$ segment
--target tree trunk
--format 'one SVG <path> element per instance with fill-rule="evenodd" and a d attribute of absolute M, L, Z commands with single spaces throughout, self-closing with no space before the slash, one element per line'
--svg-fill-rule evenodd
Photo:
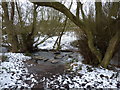
<path fill-rule="evenodd" d="M 102 58 L 102 56 L 100 52 L 94 45 L 94 40 L 92 32 L 89 30 L 87 31 L 86 32 L 88 40 L 88 45 L 91 51 L 96 57 L 97 58 L 99 63 L 101 62 Z M 87 29 L 86 28 L 86 30 L 87 30 Z"/>
<path fill-rule="evenodd" d="M 14 30 L 15 29 L 13 24 L 14 18 L 13 19 L 14 15 L 14 4 L 12 1 L 12 8 L 11 15 L 12 13 L 11 19 L 12 20 L 10 20 L 8 12 L 8 3 L 6 2 L 2 2 L 2 7 L 4 11 L 4 15 L 5 25 L 7 29 L 8 39 L 9 43 L 10 42 L 12 49 L 11 51 L 13 52 L 17 52 L 19 50 L 18 45 L 19 45 L 16 33 Z"/>
<path fill-rule="evenodd" d="M 64 33 L 66 27 L 67 21 L 68 18 L 66 17 L 63 28 L 62 32 L 60 32 L 60 37 L 59 35 L 58 39 L 59 37 L 58 42 L 57 50 L 60 50 L 61 49 L 61 45 L 59 44 L 61 44 L 61 40 Z"/>
<path fill-rule="evenodd" d="M 109 45 L 107 49 L 104 57 L 102 63 L 101 61 L 101 66 L 105 67 L 103 68 L 107 68 L 107 67 L 110 62 L 111 58 L 112 58 L 117 45 L 118 45 L 119 41 L 119 37 L 118 33 L 119 35 L 118 31 L 114 36 L 114 38 L 113 36 L 109 43 Z"/>
<path fill-rule="evenodd" d="M 24 44 L 26 48 L 25 47 L 26 51 L 24 52 L 30 52 L 34 51 L 34 46 L 33 48 L 34 41 L 34 37 L 36 28 L 37 16 L 37 10 L 36 12 L 37 7 L 34 3 L 33 17 L 33 20 L 31 32 L 27 35 L 26 36 L 26 40 L 25 38 Z M 24 39 L 24 38 L 23 37 L 23 39 Z"/>
<path fill-rule="evenodd" d="M 87 35 L 88 37 L 87 36 L 88 42 L 88 44 L 91 51 L 97 58 L 99 61 L 100 63 L 101 59 L 101 54 L 99 50 L 97 50 L 97 49 L 94 45 L 92 33 L 91 31 L 85 29 L 85 23 L 81 21 L 81 20 L 76 17 L 78 16 L 74 16 L 74 13 L 73 15 L 69 9 L 68 9 L 62 4 L 58 2 L 32 2 L 38 5 L 39 6 L 44 6 L 51 7 L 63 13 L 64 14 L 72 21 L 79 27 L 80 27 L 80 29 L 84 31 Z"/>

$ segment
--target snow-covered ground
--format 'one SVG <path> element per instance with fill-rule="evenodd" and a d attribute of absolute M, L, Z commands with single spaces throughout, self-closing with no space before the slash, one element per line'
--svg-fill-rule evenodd
<path fill-rule="evenodd" d="M 77 40 L 75 33 L 76 32 L 71 32 L 73 31 L 69 32 L 64 32 L 66 33 L 62 36 L 61 41 L 61 45 L 62 49 L 61 47 L 62 50 L 67 49 L 73 49 L 73 47 L 69 44 L 75 40 Z M 58 37 L 59 36 L 54 36 L 48 39 L 43 43 L 39 45 L 38 46 L 39 49 L 53 49 L 54 44 L 56 40 Z M 36 43 L 39 43 L 42 39 L 43 41 L 44 37 L 40 37 L 40 40 Z M 37 37 L 35 40 L 36 42 Z"/>
<path fill-rule="evenodd" d="M 69 87 L 70 88 L 86 88 L 90 87 L 97 88 L 115 88 L 119 87 L 120 79 L 120 73 L 109 70 L 102 68 L 94 68 L 88 65 L 82 64 L 81 60 L 74 62 L 69 65 L 72 67 L 72 72 L 76 73 L 76 75 L 72 75 L 72 79 L 71 76 L 69 74 L 59 75 L 57 75 L 57 77 L 54 75 L 52 76 L 57 78 L 53 79 L 46 79 L 46 87 L 49 88 L 49 85 L 53 85 L 52 88 L 56 88 L 60 86 L 60 88 L 64 88 L 63 84 L 64 86 L 66 83 Z M 7 53 L 5 54 L 8 58 L 7 61 L 5 61 L 1 63 L 0 72 L 0 88 L 12 88 L 14 87 L 19 88 L 24 87 L 31 88 L 35 83 L 39 82 L 35 80 L 34 75 L 35 74 L 29 74 L 27 68 L 25 67 L 23 62 L 30 59 L 30 57 L 24 55 L 19 53 Z M 27 80 L 31 80 L 31 81 L 33 84 L 29 85 L 24 82 Z M 56 81 L 59 81 L 59 85 L 56 84 Z"/>
<path fill-rule="evenodd" d="M 33 80 L 33 75 L 29 75 L 27 68 L 25 67 L 23 62 L 26 60 L 28 60 L 31 58 L 27 56 L 22 55 L 24 54 L 18 53 L 6 53 L 3 55 L 7 56 L 7 60 L 3 62 L 0 63 L 0 86 L 1 90 L 3 88 L 16 88 L 27 87 L 31 87 L 27 85 L 24 81 L 30 79 L 28 80 Z M 28 76 L 30 77 L 27 77 Z"/>
<path fill-rule="evenodd" d="M 105 69 L 100 67 L 101 68 L 98 68 L 92 67 L 88 65 L 82 64 L 82 58 L 80 57 L 78 61 L 74 61 L 74 62 L 70 64 L 71 70 L 71 72 L 61 75 L 52 75 L 54 76 L 50 78 L 57 77 L 54 79 L 46 78 L 46 85 L 45 85 L 48 89 L 52 84 L 52 88 L 58 88 L 60 87 L 61 89 L 65 87 L 66 84 L 69 88 L 92 88 L 90 87 L 97 88 L 120 88 L 120 73 L 118 72 L 113 72 L 115 71 Z M 24 64 L 24 61 L 31 59 L 31 57 L 25 56 L 23 54 L 19 53 L 5 53 L 5 56 L 7 56 L 7 60 L 3 62 L 0 63 L 0 88 L 23 88 L 21 87 L 32 88 L 35 84 L 36 83 L 40 82 L 36 80 L 35 81 L 34 74 L 29 74 L 27 69 Z M 70 42 L 76 40 L 74 33 L 66 33 L 62 38 L 62 44 L 65 44 L 66 46 L 70 46 Z M 41 45 L 39 45 L 39 48 L 46 49 L 51 49 L 53 46 L 54 42 L 57 37 L 56 36 L 52 38 L 54 39 L 49 39 L 44 43 Z M 28 84 L 24 81 L 31 81 L 32 84 Z M 68 47 L 63 47 L 63 49 L 68 49 Z M 45 79 L 45 77 L 43 77 L 43 83 Z M 72 45 L 71 47 L 73 48 Z M 56 82 L 58 81 L 59 83 Z M 68 59 L 69 61 L 69 58 Z"/>
<path fill-rule="evenodd" d="M 64 88 L 64 85 L 68 85 L 69 88 L 115 88 L 113 89 L 118 88 L 120 88 L 120 74 L 119 72 L 115 72 L 102 68 L 103 67 L 98 68 L 94 68 L 88 65 L 85 65 L 80 62 L 82 61 L 77 61 L 79 62 L 75 62 L 70 65 L 74 68 L 72 69 L 75 74 L 75 76 L 73 73 L 72 77 L 73 76 L 71 79 L 71 75 L 67 74 L 63 75 L 59 75 L 55 80 L 49 79 L 47 79 L 47 87 L 49 88 L 50 85 L 54 85 L 51 87 L 56 88 L 60 87 L 61 89 Z M 59 84 L 56 83 L 58 80 Z M 80 66 L 81 68 L 79 71 Z"/>

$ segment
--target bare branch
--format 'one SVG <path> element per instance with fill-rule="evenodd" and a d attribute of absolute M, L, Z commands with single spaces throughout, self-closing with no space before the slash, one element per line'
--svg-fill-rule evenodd
<path fill-rule="evenodd" d="M 81 28 L 83 28 L 84 24 L 84 23 L 75 16 L 71 13 L 73 12 L 69 12 L 71 11 L 68 9 L 62 4 L 58 2 L 32 2 L 34 3 L 38 5 L 38 6 L 42 6 L 51 7 L 63 13 L 72 21 L 78 26 Z"/>

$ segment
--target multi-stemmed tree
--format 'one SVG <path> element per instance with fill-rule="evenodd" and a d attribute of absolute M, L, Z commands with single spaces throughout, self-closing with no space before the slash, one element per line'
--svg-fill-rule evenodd
<path fill-rule="evenodd" d="M 31 10 L 33 13 L 33 18 L 31 18 L 30 26 L 29 28 L 26 24 L 25 26 L 25 19 L 28 17 L 28 14 L 30 14 L 30 12 L 25 12 L 24 13 L 20 10 L 22 10 L 22 7 L 21 9 L 17 2 L 12 1 L 10 2 L 2 2 L 3 16 L 2 14 L 3 24 L 3 28 L 2 28 L 3 30 L 1 31 L 5 32 L 5 33 L 7 36 L 7 40 L 6 40 L 9 45 L 10 50 L 13 52 L 28 52 L 33 50 L 33 46 L 35 33 L 36 26 L 35 26 L 36 24 L 37 11 L 36 13 L 37 6 L 35 4 L 33 7 L 33 11 L 31 8 Z M 24 20 L 23 18 L 23 14 L 25 13 L 26 13 L 26 14 L 25 18 L 26 17 Z"/>
<path fill-rule="evenodd" d="M 8 44 L 7 47 L 9 47 L 9 50 L 13 52 L 31 52 L 37 49 L 37 46 L 42 43 L 50 37 L 54 35 L 55 35 L 56 30 L 57 32 L 56 27 L 57 29 L 59 24 L 61 24 L 60 21 L 62 19 L 63 15 L 61 17 L 61 13 L 55 10 L 51 9 L 38 7 L 38 6 L 29 2 L 24 5 L 21 4 L 17 1 L 12 0 L 9 2 L 3 0 L 2 5 L 2 27 L 3 25 L 2 30 L 3 34 L 5 34 L 7 35 L 7 39 L 3 38 L 3 41 Z M 46 35 L 48 35 L 42 40 L 40 40 L 40 36 L 45 34 Z M 53 31 L 54 30 L 53 34 L 51 31 L 51 30 Z M 38 37 L 37 39 L 34 38 Z M 23 9 L 25 8 L 26 10 Z M 5 46 L 7 45 L 3 45 Z M 53 12 L 55 13 L 52 13 Z"/>
<path fill-rule="evenodd" d="M 92 9 L 89 10 L 89 14 L 85 14 L 83 9 L 83 4 L 79 1 L 75 3 L 77 3 L 76 15 L 75 15 L 63 4 L 59 2 L 32 2 L 35 4 L 39 6 L 42 6 L 51 7 L 63 13 L 64 14 L 73 22 L 79 27 L 83 34 L 82 35 L 83 43 L 87 44 L 85 45 L 87 46 L 82 46 L 84 47 L 79 49 L 82 51 L 83 51 L 83 56 L 86 56 L 85 53 L 85 52 L 89 55 L 87 55 L 89 58 L 87 58 L 87 61 L 92 64 L 100 65 L 106 68 L 108 65 L 111 59 L 114 55 L 117 50 L 118 47 L 120 43 L 120 7 L 120 3 L 118 2 L 108 2 L 104 3 L 100 2 L 96 2 L 94 3 L 95 9 L 95 16 Z M 86 48 L 88 48 L 85 50 L 83 49 Z M 81 34 L 80 37 L 81 39 Z M 81 41 L 80 43 L 82 43 Z"/>
<path fill-rule="evenodd" d="M 80 28 L 80 36 L 78 32 L 79 39 L 79 48 L 81 53 L 87 62 L 87 63 L 96 65 L 100 65 L 106 68 L 108 65 L 111 59 L 117 51 L 120 43 L 120 3 L 118 2 L 108 2 L 104 3 L 100 2 L 95 2 L 93 5 L 93 7 L 89 6 L 89 11 L 86 15 L 84 11 L 83 4 L 78 0 L 77 0 L 76 4 L 77 6 L 76 10 L 76 14 L 73 14 L 70 9 L 69 9 L 63 4 L 59 2 L 32 2 L 34 3 L 32 11 L 32 17 L 29 18 L 29 21 L 31 21 L 30 25 L 28 26 L 25 25 L 26 22 L 24 21 L 22 13 L 20 8 L 16 2 L 12 2 L 8 3 L 9 2 L 4 2 L 2 3 L 3 13 L 2 18 L 3 16 L 3 27 L 6 27 L 4 28 L 3 28 L 8 37 L 8 43 L 10 43 L 11 51 L 16 52 L 20 51 L 21 52 L 29 52 L 33 51 L 33 44 L 35 43 L 34 38 L 38 32 L 37 30 L 36 32 L 37 14 L 38 12 L 35 10 L 40 6 L 42 6 L 51 7 L 59 11 L 64 14 L 68 18 L 75 24 Z M 29 16 L 29 12 L 27 12 L 26 17 Z M 17 26 L 15 20 L 17 19 L 18 21 Z M 16 16 L 16 11 L 17 13 L 17 18 L 15 18 Z"/>

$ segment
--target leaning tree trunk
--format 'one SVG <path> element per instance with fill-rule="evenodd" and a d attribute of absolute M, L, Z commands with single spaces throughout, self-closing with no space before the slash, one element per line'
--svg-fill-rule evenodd
<path fill-rule="evenodd" d="M 117 17 L 118 15 L 120 17 L 117 13 L 118 13 L 119 9 L 119 3 L 117 2 L 113 2 L 113 4 L 109 12 L 108 16 L 109 22 L 109 26 L 108 24 L 109 27 L 113 26 L 116 31 L 116 34 L 113 36 L 112 36 L 111 40 L 110 40 L 105 54 L 103 59 L 101 63 L 101 67 L 102 66 L 105 68 L 107 68 L 108 64 L 109 66 L 110 61 L 112 58 L 116 50 L 116 47 L 119 45 L 120 41 L 120 30 L 119 32 L 120 25 L 119 27 L 120 23 L 120 20 L 118 19 L 113 20 L 115 19 L 111 19 L 111 16 Z M 113 31 L 115 30 L 112 30 L 112 33 L 115 33 Z"/>
<path fill-rule="evenodd" d="M 33 17 L 33 21 L 31 31 L 27 36 L 25 42 L 24 43 L 26 47 L 27 50 L 24 52 L 30 52 L 34 51 L 34 46 L 33 48 L 34 40 L 34 36 L 36 28 L 37 18 L 37 13 L 36 9 L 39 7 L 34 4 Z M 26 42 L 27 42 L 27 43 L 26 44 Z"/>
<path fill-rule="evenodd" d="M 98 50 L 95 46 L 94 37 L 92 31 L 91 31 L 88 29 L 87 31 L 85 23 L 81 20 L 77 18 L 78 17 L 74 15 L 74 13 L 73 15 L 69 9 L 68 9 L 62 4 L 58 2 L 32 2 L 38 5 L 39 6 L 44 6 L 51 7 L 63 13 L 64 14 L 75 24 L 87 34 L 88 44 L 89 47 L 92 53 L 96 56 L 99 61 L 100 64 L 101 62 L 102 61 L 102 64 L 101 64 L 104 68 L 105 67 L 109 64 L 109 62 L 114 53 L 114 51 L 116 47 L 118 40 L 117 41 L 118 37 L 116 34 L 111 40 L 110 39 L 109 45 L 105 54 L 103 58 L 104 58 L 103 61 L 102 60 L 102 56 L 100 50 Z M 114 45 L 113 45 L 110 43 L 114 43 Z"/>
<path fill-rule="evenodd" d="M 99 63 L 100 63 L 102 59 L 102 55 L 98 49 L 94 46 L 94 40 L 93 35 L 91 31 L 86 29 L 87 31 L 86 32 L 88 40 L 88 45 L 91 51 L 96 57 L 97 58 Z"/>
<path fill-rule="evenodd" d="M 98 49 L 94 46 L 93 37 L 91 31 L 85 29 L 85 23 L 81 20 L 77 18 L 78 17 L 73 14 L 72 13 L 69 9 L 68 9 L 62 4 L 58 2 L 32 2 L 34 3 L 38 5 L 38 6 L 42 6 L 51 7 L 63 13 L 64 14 L 72 21 L 79 27 L 80 27 L 80 29 L 84 31 L 87 35 L 88 37 L 87 36 L 89 47 L 92 53 L 96 56 L 100 63 L 101 59 L 101 54 L 99 50 L 96 50 Z"/>
<path fill-rule="evenodd" d="M 118 31 L 114 36 L 114 38 L 113 36 L 109 43 L 109 45 L 107 49 L 104 57 L 101 63 L 101 66 L 105 67 L 103 68 L 107 68 L 107 66 L 108 66 L 113 55 L 117 45 L 119 44 L 119 37 L 118 33 L 119 35 Z"/>

